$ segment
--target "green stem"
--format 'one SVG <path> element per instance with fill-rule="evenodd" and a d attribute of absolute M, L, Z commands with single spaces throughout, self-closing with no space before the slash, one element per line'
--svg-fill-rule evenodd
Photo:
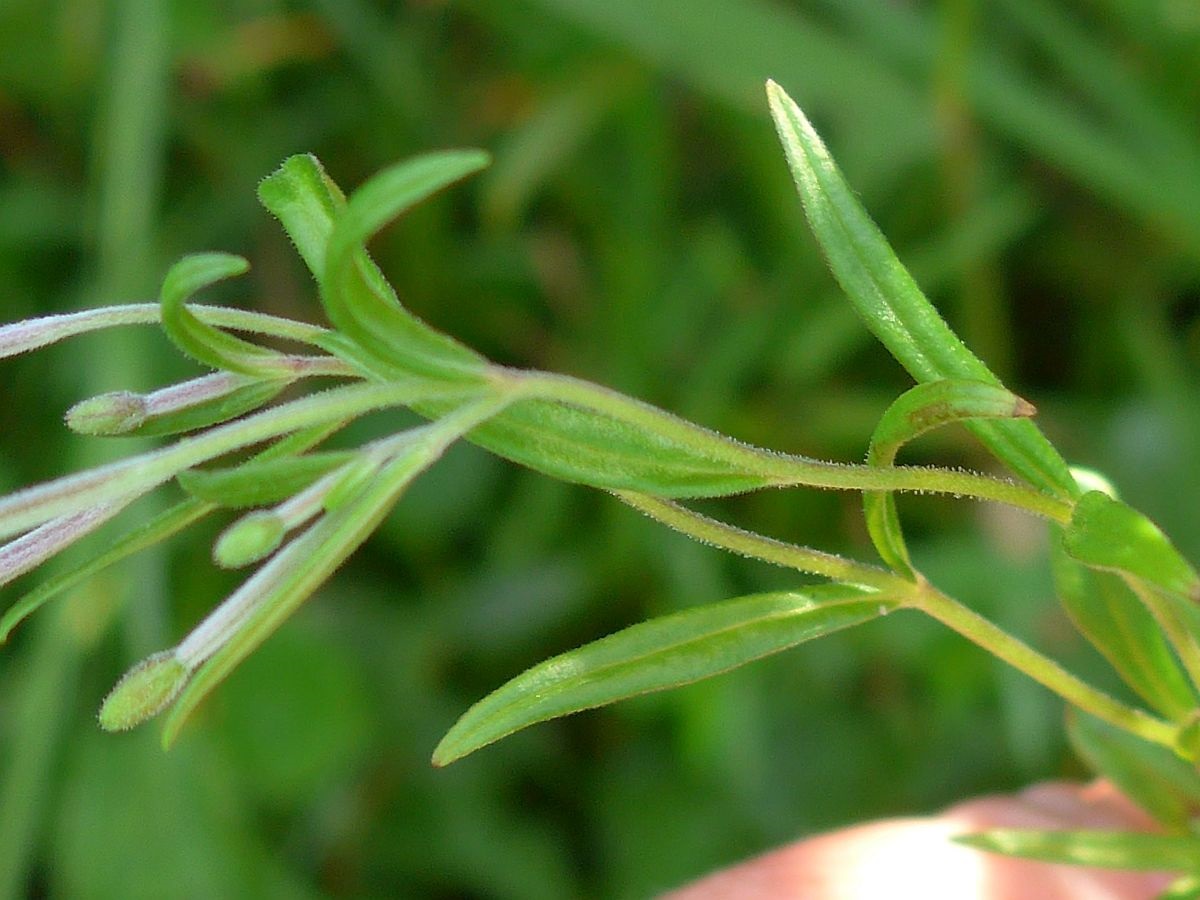
<path fill-rule="evenodd" d="M 738 528 L 692 511 L 672 501 L 633 491 L 616 490 L 612 492 L 617 498 L 651 518 L 699 541 L 751 558 L 849 583 L 875 588 L 895 594 L 898 590 L 908 594 L 913 590 L 914 584 L 883 569 L 833 554 L 783 542 Z"/>
<path fill-rule="evenodd" d="M 74 313 L 29 319 L 0 327 L 0 359 L 37 349 L 77 335 L 108 328 L 142 324 L 157 324 L 161 322 L 161 303 L 138 303 L 103 307 Z M 226 307 L 188 304 L 187 308 L 206 323 L 225 328 L 268 335 L 311 345 L 330 332 L 325 328 L 266 314 Z"/>
<path fill-rule="evenodd" d="M 677 417 L 655 407 L 600 386 L 574 378 L 540 372 L 493 369 L 520 383 L 522 395 L 565 403 L 596 411 L 653 431 L 709 457 L 774 480 L 778 486 L 804 485 L 814 487 L 857 490 L 894 490 L 946 493 L 1005 503 L 1062 524 L 1070 521 L 1073 505 L 1022 485 L 973 473 L 929 467 L 877 467 L 829 462 L 771 451 L 745 444 Z"/>
<path fill-rule="evenodd" d="M 1029 676 L 1080 709 L 1142 738 L 1167 747 L 1182 755 L 1188 753 L 1180 744 L 1180 730 L 1177 726 L 1123 703 L 1090 685 L 1064 669 L 1056 662 L 1040 653 L 986 619 L 924 582 L 911 604 Z"/>

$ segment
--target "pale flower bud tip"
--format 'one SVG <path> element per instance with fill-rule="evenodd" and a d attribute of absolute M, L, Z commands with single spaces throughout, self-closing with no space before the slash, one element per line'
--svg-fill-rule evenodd
<path fill-rule="evenodd" d="M 144 422 L 146 417 L 146 407 L 144 398 L 138 394 L 126 391 L 118 391 L 99 395 L 83 400 L 70 408 L 65 415 L 66 425 L 75 433 L 90 435 L 116 435 L 129 432 Z"/>
<path fill-rule="evenodd" d="M 271 512 L 257 512 L 245 516 L 234 523 L 218 538 L 213 551 L 214 561 L 223 568 L 238 568 L 256 562 L 273 552 L 281 543 L 286 531 L 285 524 L 279 516 Z"/>
<path fill-rule="evenodd" d="M 119 731 L 128 730 L 154 716 L 173 700 L 187 681 L 189 671 L 175 655 L 172 649 L 151 656 L 131 668 L 117 683 L 104 701 L 98 715 L 99 725 L 106 731 Z"/>

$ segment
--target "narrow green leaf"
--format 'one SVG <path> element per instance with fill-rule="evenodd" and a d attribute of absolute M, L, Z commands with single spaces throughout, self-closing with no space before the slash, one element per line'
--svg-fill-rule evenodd
<path fill-rule="evenodd" d="M 0 644 L 4 643 L 13 629 L 23 620 L 53 598 L 77 586 L 112 565 L 140 551 L 163 541 L 180 532 L 216 508 L 199 500 L 189 499 L 166 510 L 130 531 L 114 542 L 69 570 L 57 574 L 17 600 L 0 618 Z"/>
<path fill-rule="evenodd" d="M 1056 592 L 1064 608 L 1082 634 L 1104 655 L 1128 685 L 1167 718 L 1178 721 L 1196 707 L 1197 699 L 1177 659 L 1171 650 L 1158 624 L 1142 602 L 1118 576 L 1106 572 L 1091 570 L 1070 557 L 1062 548 L 1061 541 L 1054 541 L 1052 559 Z"/>
<path fill-rule="evenodd" d="M 836 277 L 867 326 L 919 383 L 944 379 L 968 379 L 999 385 L 997 377 L 958 339 L 919 288 L 846 183 L 816 131 L 793 100 L 775 82 L 768 82 L 767 89 L 772 114 L 809 222 Z M 1039 488 L 1062 498 L 1079 493 L 1063 459 L 1036 427 L 1027 421 L 971 422 L 968 427 L 1002 460 Z"/>
<path fill-rule="evenodd" d="M 227 421 L 259 408 L 272 400 L 291 383 L 290 379 L 277 378 L 254 381 L 236 388 L 226 394 L 169 412 L 150 416 L 125 433 L 133 436 L 168 436 L 197 430 Z"/>
<path fill-rule="evenodd" d="M 823 585 L 796 591 L 758 594 L 697 607 L 676 614 L 643 622 L 544 662 L 526 671 L 471 707 L 440 742 L 433 755 L 434 765 L 443 766 L 529 725 L 640 694 L 675 687 L 709 677 L 806 641 L 886 614 L 895 605 L 891 596 L 842 585 Z"/>
<path fill-rule="evenodd" d="M 1005 829 L 995 829 L 986 832 L 955 838 L 956 842 L 979 849 L 1000 854 L 1049 862 L 1108 868 L 1147 871 L 1200 872 L 1200 837 L 1130 833 L 1107 831 L 1044 831 Z"/>
<path fill-rule="evenodd" d="M 1099 775 L 1111 782 L 1126 796 L 1136 803 L 1166 828 L 1185 832 L 1200 811 L 1200 773 L 1169 750 L 1076 710 L 1069 710 L 1067 723 L 1069 740 L 1079 756 Z"/>
<path fill-rule="evenodd" d="M 1200 603 L 1200 576 L 1156 525 L 1138 511 L 1100 491 L 1090 491 L 1077 502 L 1073 518 L 1064 530 L 1063 545 L 1071 556 L 1092 568 L 1108 571 L 1124 572 L 1167 591 Z"/>
<path fill-rule="evenodd" d="M 353 459 L 356 454 L 352 451 L 331 451 L 267 460 L 250 460 L 238 466 L 207 470 L 193 469 L 179 473 L 177 480 L 188 493 L 205 501 L 226 507 L 241 508 L 256 507 L 283 500 L 295 494 L 329 472 Z"/>
<path fill-rule="evenodd" d="M 1027 417 L 1036 414 L 1033 406 L 1000 386 L 986 382 L 957 379 L 946 379 L 920 384 L 902 394 L 884 413 L 874 431 L 867 456 L 868 465 L 892 466 L 900 447 L 922 434 L 946 424 L 974 419 Z M 914 575 L 892 492 L 864 492 L 864 513 L 868 531 L 882 559 L 896 571 L 911 579 Z"/>
<path fill-rule="evenodd" d="M 322 301 L 331 322 L 360 349 L 347 357 L 345 342 L 326 348 L 373 374 L 388 378 L 405 372 L 458 378 L 479 373 L 487 363 L 476 353 L 409 314 L 365 250 L 365 242 L 379 229 L 423 199 L 486 165 L 489 157 L 481 151 L 446 151 L 402 162 L 377 174 L 357 190 L 349 202 L 313 156 L 292 157 L 259 186 L 259 199 L 280 221 L 320 284 Z"/>
<path fill-rule="evenodd" d="M 414 158 L 392 166 L 373 176 L 351 195 L 344 212 L 337 217 L 327 245 L 325 267 L 319 280 L 321 297 L 330 321 L 341 331 L 385 363 L 406 372 L 445 377 L 479 374 L 487 364 L 478 354 L 448 336 L 429 327 L 403 308 L 388 282 L 366 256 L 366 240 L 411 207 L 440 190 L 488 165 L 489 157 L 481 151 L 446 151 Z"/>
<path fill-rule="evenodd" d="M 289 376 L 290 370 L 280 354 L 226 333 L 202 321 L 185 305 L 185 301 L 194 293 L 214 283 L 246 272 L 250 266 L 244 258 L 226 253 L 205 253 L 185 256 L 168 271 L 161 288 L 162 324 L 168 336 L 182 352 L 201 363 L 215 368 L 257 377 Z"/>
<path fill-rule="evenodd" d="M 346 207 L 344 193 L 327 173 L 317 157 L 311 154 L 301 154 L 287 158 L 278 169 L 259 184 L 258 197 L 263 206 L 280 221 L 310 271 L 317 278 L 325 269 L 326 246 L 335 220 Z"/>
<path fill-rule="evenodd" d="M 472 432 L 469 440 L 501 456 L 558 479 L 609 489 L 626 489 L 679 498 L 728 495 L 774 485 L 778 479 L 674 441 L 667 434 L 599 413 L 550 401 L 523 400 Z M 413 407 L 423 414 L 434 407 L 420 404 Z"/>

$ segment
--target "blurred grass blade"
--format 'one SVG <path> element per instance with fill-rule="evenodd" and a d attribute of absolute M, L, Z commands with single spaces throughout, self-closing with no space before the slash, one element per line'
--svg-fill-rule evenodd
<path fill-rule="evenodd" d="M 1050 862 L 1108 868 L 1147 871 L 1200 872 L 1200 838 L 1192 836 L 1159 835 L 1108 831 L 1043 831 L 1008 829 L 995 829 L 977 834 L 955 838 L 956 842 L 979 849 L 1005 855 Z"/>
<path fill-rule="evenodd" d="M 1168 888 L 1157 896 L 1154 900 L 1200 900 L 1200 876 L 1186 876 L 1172 883 Z"/>
<path fill-rule="evenodd" d="M 53 598 L 75 587 L 112 565 L 138 552 L 161 542 L 180 532 L 217 507 L 191 498 L 174 506 L 133 529 L 99 552 L 82 561 L 74 568 L 57 574 L 17 600 L 0 618 L 0 643 L 4 643 L 13 629 L 23 620 Z"/>
<path fill-rule="evenodd" d="M 886 614 L 895 604 L 889 596 L 843 585 L 824 585 L 796 591 L 758 594 L 706 605 L 643 622 L 539 664 L 496 690 L 469 709 L 440 742 L 433 755 L 434 765 L 443 766 L 529 725 L 647 692 L 668 689 L 712 676 L 806 641 Z"/>
<path fill-rule="evenodd" d="M 185 301 L 194 293 L 214 283 L 246 272 L 250 265 L 241 257 L 224 253 L 204 253 L 185 256 L 167 272 L 161 287 L 162 325 L 168 336 L 183 353 L 212 368 L 258 377 L 288 376 L 292 373 L 280 354 L 226 333 L 202 321 L 185 305 Z"/>
<path fill-rule="evenodd" d="M 1156 525 L 1138 511 L 1100 491 L 1089 491 L 1078 501 L 1072 520 L 1064 529 L 1063 546 L 1072 557 L 1092 568 L 1127 573 L 1150 584 L 1195 602 L 1200 602 L 1200 576 Z"/>
<path fill-rule="evenodd" d="M 198 498 L 220 506 L 238 508 L 261 506 L 288 498 L 339 466 L 348 462 L 356 455 L 354 451 L 331 451 L 270 460 L 250 460 L 238 466 L 206 470 L 193 469 L 179 473 L 177 480 L 188 493 Z"/>
<path fill-rule="evenodd" d="M 1068 737 L 1077 754 L 1100 776 L 1106 779 L 1166 828 L 1179 832 L 1187 831 L 1192 821 L 1200 812 L 1200 773 L 1166 748 L 1143 740 L 1123 730 L 1076 710 L 1068 710 Z"/>
<path fill-rule="evenodd" d="M 892 466 L 900 447 L 922 434 L 945 424 L 980 418 L 1008 418 L 1033 416 L 1036 411 L 1032 405 L 1003 388 L 986 382 L 955 379 L 947 379 L 920 384 L 902 394 L 883 414 L 873 433 L 867 456 L 868 465 Z M 912 579 L 914 575 L 892 492 L 868 492 L 863 494 L 864 512 L 868 532 L 882 559 L 896 571 Z"/>
<path fill-rule="evenodd" d="M 1053 571 L 1056 592 L 1063 606 L 1080 632 L 1102 653 L 1127 684 L 1165 717 L 1178 721 L 1196 708 L 1197 699 L 1178 661 L 1154 618 L 1142 602 L 1118 576 L 1087 568 L 1070 557 L 1057 540 L 1053 542 Z"/>
<path fill-rule="evenodd" d="M 776 83 L 767 83 L 771 110 L 808 219 L 837 279 L 869 328 L 916 380 L 967 379 L 999 385 L 998 379 L 956 336 L 920 290 L 844 180 L 818 135 L 796 104 Z M 968 426 L 1004 463 L 1039 488 L 1064 498 L 1078 493 L 1064 461 L 1036 427 L 1028 421 L 972 422 Z"/>

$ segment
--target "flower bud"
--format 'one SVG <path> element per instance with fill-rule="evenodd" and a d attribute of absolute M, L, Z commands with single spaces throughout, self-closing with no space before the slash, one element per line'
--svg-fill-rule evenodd
<path fill-rule="evenodd" d="M 77 403 L 68 410 L 65 416 L 67 426 L 76 433 L 90 435 L 117 435 L 126 433 L 138 427 L 146 419 L 146 404 L 143 396 L 129 391 L 116 391 L 95 396 Z"/>
<path fill-rule="evenodd" d="M 280 544 L 286 531 L 286 524 L 279 515 L 271 511 L 256 511 L 243 516 L 227 528 L 219 537 L 214 547 L 213 555 L 216 563 L 225 568 L 239 568 L 258 561 L 273 552 Z"/>
<path fill-rule="evenodd" d="M 121 678 L 105 699 L 98 716 L 100 726 L 107 731 L 127 730 L 154 716 L 173 700 L 187 681 L 190 672 L 176 656 L 174 650 L 168 650 L 153 655 L 138 663 Z"/>

